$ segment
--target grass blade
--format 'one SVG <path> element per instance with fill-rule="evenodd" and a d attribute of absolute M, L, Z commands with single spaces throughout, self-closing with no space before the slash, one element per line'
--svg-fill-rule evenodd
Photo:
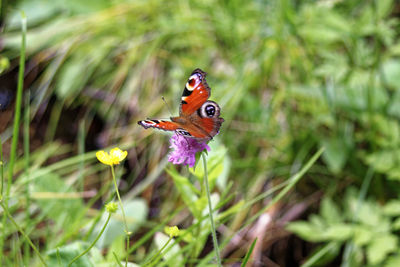
<path fill-rule="evenodd" d="M 249 259 L 254 248 L 257 241 L 257 237 L 252 243 L 250 247 L 250 248 L 246 254 L 244 259 L 241 265 L 241 267 L 245 267 Z"/>

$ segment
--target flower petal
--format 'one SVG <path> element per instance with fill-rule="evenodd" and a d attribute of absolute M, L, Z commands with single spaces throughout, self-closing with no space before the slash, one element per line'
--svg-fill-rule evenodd
<path fill-rule="evenodd" d="M 174 226 L 170 227 L 166 226 L 164 229 L 165 233 L 169 235 L 171 239 L 172 238 L 178 236 L 179 236 L 180 232 L 179 228 L 176 226 Z"/>
<path fill-rule="evenodd" d="M 112 148 L 110 152 L 110 156 L 113 163 L 114 164 L 118 164 L 123 160 L 125 159 L 127 155 L 127 151 L 123 151 L 119 148 Z"/>
<path fill-rule="evenodd" d="M 189 167 L 194 167 L 196 162 L 196 158 L 195 157 L 196 153 L 201 151 L 205 149 L 210 150 L 209 146 L 205 143 L 198 143 L 195 139 L 182 136 L 183 135 L 174 134 L 170 139 L 170 147 L 172 150 L 169 155 L 168 160 L 174 164 L 178 164 L 189 165 Z"/>
<path fill-rule="evenodd" d="M 102 150 L 103 151 L 100 151 L 96 152 L 96 156 L 98 160 L 102 163 L 106 165 L 110 165 L 111 167 L 112 163 L 111 158 L 109 154 Z"/>

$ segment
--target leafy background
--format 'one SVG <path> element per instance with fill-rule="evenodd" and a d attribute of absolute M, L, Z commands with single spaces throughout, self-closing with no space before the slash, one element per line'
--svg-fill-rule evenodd
<path fill-rule="evenodd" d="M 164 225 L 178 225 L 188 233 L 174 245 L 173 258 L 167 256 L 158 264 L 175 266 L 171 259 L 179 259 L 180 265 L 208 265 L 213 255 L 208 222 L 203 218 L 206 201 L 200 189 L 203 171 L 200 165 L 192 172 L 184 168 L 176 168 L 167 163 L 168 138 L 160 133 L 142 129 L 135 122 L 146 117 L 167 119 L 170 115 L 160 96 L 165 97 L 175 114 L 185 81 L 192 70 L 199 67 L 209 73 L 207 79 L 212 89 L 212 99 L 220 104 L 225 122 L 217 139 L 209 144 L 214 148 L 208 160 L 214 202 L 220 204 L 218 233 L 224 260 L 227 266 L 240 263 L 254 239 L 258 238 L 249 263 L 255 266 L 328 266 L 398 266 L 400 262 L 399 246 L 400 212 L 399 190 L 400 170 L 400 79 L 399 4 L 393 0 L 349 1 L 320 0 L 224 1 L 209 0 L 141 1 L 103 0 L 99 1 L 22 0 L 15 2 L 2 1 L 2 23 L 0 45 L 0 98 L 4 103 L 0 115 L 0 130 L 6 169 L 11 136 L 13 107 L 21 39 L 21 10 L 26 13 L 28 24 L 24 92 L 27 96 L 23 110 L 28 110 L 30 153 L 28 160 L 21 147 L 17 162 L 10 203 L 12 214 L 50 262 L 57 262 L 57 248 L 66 260 L 82 250 L 103 225 L 102 207 L 110 195 L 110 175 L 108 169 L 96 162 L 93 151 L 116 145 L 128 150 L 128 160 L 116 170 L 121 180 L 120 188 L 134 231 L 130 261 L 141 265 L 165 242 L 161 232 Z M 120 256 L 125 254 L 121 222 L 115 219 L 101 241 L 80 264 L 87 266 L 113 263 L 113 250 Z M 18 232 L 7 224 L 2 224 L 3 248 L 2 261 L 4 265 L 40 263 Z M 276 199 L 278 193 L 321 147 L 325 149 L 322 155 L 283 198 Z M 20 244 L 25 244 L 25 249 L 19 253 Z"/>

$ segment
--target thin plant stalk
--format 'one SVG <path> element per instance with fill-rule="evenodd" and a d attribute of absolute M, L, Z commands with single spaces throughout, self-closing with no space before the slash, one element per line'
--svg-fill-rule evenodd
<path fill-rule="evenodd" d="M 78 154 L 81 155 L 81 160 L 79 164 L 79 181 L 80 187 L 79 189 L 82 193 L 84 190 L 84 176 L 85 162 L 84 158 L 85 148 L 85 120 L 83 120 L 79 123 L 78 140 Z"/>
<path fill-rule="evenodd" d="M 116 261 L 119 267 L 123 267 L 122 264 L 121 264 L 119 259 L 118 258 L 118 257 L 114 251 L 113 250 L 113 254 Z"/>
<path fill-rule="evenodd" d="M 40 260 L 44 266 L 48 266 L 47 265 L 40 253 L 38 249 L 33 243 L 29 237 L 17 223 L 13 218 L 10 213 L 9 214 L 8 208 L 2 200 L 0 202 L 1 207 L 2 206 L 4 214 L 7 216 L 17 229 L 24 237 L 28 242 L 34 251 L 38 256 Z"/>
<path fill-rule="evenodd" d="M 16 156 L 17 144 L 18 140 L 19 126 L 21 111 L 22 93 L 24 80 L 25 62 L 25 52 L 27 24 L 27 20 L 24 12 L 21 12 L 22 20 L 21 19 L 22 31 L 22 35 L 20 55 L 19 70 L 17 91 L 15 109 L 15 113 L 13 129 L 13 135 L 11 148 L 8 169 L 8 178 L 7 183 L 6 196 L 3 203 L 2 201 L 4 196 L 4 179 L 3 166 L 2 151 L 0 151 L 1 157 L 1 194 L 1 205 L 8 207 L 8 200 L 10 195 L 13 173 L 13 169 Z M 3 226 L 3 233 L 0 239 L 0 250 L 3 251 L 4 242 L 5 234 L 5 229 Z M 2 219 L 2 224 L 6 226 L 6 212 L 4 212 Z M 0 257 L 0 264 L 2 264 L 2 254 Z M 0 7 L 0 14 L 3 11 Z"/>
<path fill-rule="evenodd" d="M 165 249 L 172 239 L 172 237 L 169 238 L 169 239 L 164 245 L 157 253 L 157 254 L 152 257 L 149 261 L 149 262 L 143 265 L 144 266 L 153 266 L 158 262 L 157 259 L 160 255 L 164 249 Z"/>
<path fill-rule="evenodd" d="M 28 180 L 29 180 L 29 172 L 30 152 L 29 125 L 30 121 L 29 120 L 30 109 L 29 102 L 30 97 L 29 90 L 28 92 L 25 96 L 25 100 L 24 121 L 24 137 L 23 135 L 24 152 L 25 174 Z M 30 201 L 29 183 L 26 183 L 25 194 L 26 203 L 25 212 L 25 219 L 28 226 L 29 226 L 31 222 L 30 219 L 30 207 L 31 199 Z M 29 245 L 26 241 L 25 243 L 24 249 L 24 253 L 25 265 L 29 265 L 30 252 Z"/>
<path fill-rule="evenodd" d="M 212 208 L 210 192 L 208 180 L 207 167 L 206 158 L 204 153 L 202 153 L 203 162 L 204 168 L 204 177 L 205 187 L 207 195 L 209 212 L 209 216 L 211 225 L 211 231 L 213 240 L 215 255 L 216 253 L 217 263 L 219 267 L 222 267 L 220 254 L 217 237 L 216 236 L 216 230 L 213 217 L 213 212 Z"/>
<path fill-rule="evenodd" d="M 3 196 L 4 192 L 4 166 L 3 157 L 2 144 L 1 135 L 0 137 L 0 167 L 1 189 L 1 196 Z"/>
<path fill-rule="evenodd" d="M 104 232 L 108 224 L 111 217 L 112 213 L 109 213 L 108 217 L 100 232 L 95 239 L 88 248 L 79 255 L 72 259 L 68 266 L 70 266 L 81 257 L 90 251 L 90 250 L 96 243 Z"/>
<path fill-rule="evenodd" d="M 56 253 L 58 264 L 60 266 L 62 266 L 61 261 L 60 252 L 59 254 L 59 249 L 57 246 Z"/>
<path fill-rule="evenodd" d="M 22 21 L 21 19 L 22 29 L 22 36 L 20 57 L 19 66 L 18 82 L 16 99 L 15 110 L 15 114 L 13 128 L 13 134 L 8 171 L 8 178 L 6 196 L 5 200 L 5 204 L 8 208 L 8 201 L 10 194 L 13 175 L 14 165 L 16 158 L 18 140 L 19 132 L 19 128 L 21 113 L 22 94 L 24 82 L 25 60 L 26 35 L 27 27 L 27 19 L 25 13 L 21 11 Z"/>
<path fill-rule="evenodd" d="M 3 159 L 2 144 L 1 135 L 0 138 L 0 165 L 1 191 L 1 196 L 0 196 L 2 199 L 4 192 L 3 193 L 4 186 L 4 166 Z M 2 234 L 0 240 L 0 251 L 3 251 L 3 247 L 5 234 L 5 227 L 2 227 Z M 7 215 L 3 214 L 2 221 L 2 225 L 5 225 L 6 221 L 6 216 Z M 3 254 L 4 253 L 0 253 L 0 266 L 3 262 L 2 260 Z"/>
<path fill-rule="evenodd" d="M 111 165 L 111 170 L 114 184 L 116 192 L 121 209 L 123 217 L 123 219 L 125 227 L 126 241 L 127 251 L 129 251 L 129 236 L 131 233 L 129 232 L 126 220 L 126 218 L 122 202 L 120 196 L 118 188 L 116 181 L 115 173 L 113 165 Z M 126 255 L 126 259 L 125 266 L 126 267 L 128 262 L 128 254 L 129 256 L 128 252 Z"/>

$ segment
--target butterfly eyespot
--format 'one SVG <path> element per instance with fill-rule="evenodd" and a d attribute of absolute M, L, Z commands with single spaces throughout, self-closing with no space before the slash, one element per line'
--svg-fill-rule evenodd
<path fill-rule="evenodd" d="M 209 118 L 218 117 L 220 113 L 219 112 L 220 108 L 219 108 L 218 104 L 212 101 L 206 101 L 198 111 L 197 111 L 199 116 L 203 118 Z"/>
<path fill-rule="evenodd" d="M 205 107 L 205 111 L 208 117 L 213 117 L 215 113 L 215 107 L 212 105 L 208 105 Z"/>
<path fill-rule="evenodd" d="M 185 90 L 186 88 L 189 92 L 185 94 L 189 94 L 190 96 L 190 93 L 188 93 L 194 90 L 196 86 L 196 79 L 192 76 L 190 79 L 189 77 Z"/>

